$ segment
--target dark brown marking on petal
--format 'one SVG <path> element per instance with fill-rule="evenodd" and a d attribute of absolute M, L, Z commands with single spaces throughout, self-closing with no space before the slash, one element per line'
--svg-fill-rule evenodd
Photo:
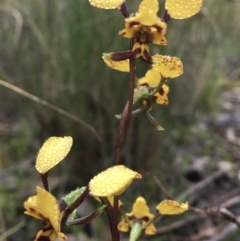
<path fill-rule="evenodd" d="M 50 237 L 46 236 L 41 236 L 35 241 L 51 241 Z"/>
<path fill-rule="evenodd" d="M 135 59 L 137 55 L 138 56 L 141 52 L 141 48 L 137 48 L 133 51 L 133 55 Z"/>
<path fill-rule="evenodd" d="M 46 219 L 43 215 L 34 209 L 33 208 L 29 208 L 30 213 L 31 212 L 43 220 Z"/>
<path fill-rule="evenodd" d="M 148 83 L 144 83 L 139 85 L 149 87 L 149 84 Z"/>
<path fill-rule="evenodd" d="M 162 96 L 164 95 L 164 89 L 162 88 L 157 92 Z"/>
<path fill-rule="evenodd" d="M 51 226 L 44 226 L 42 230 L 44 231 L 42 232 L 50 231 L 48 230 L 53 230 L 53 227 Z"/>
<path fill-rule="evenodd" d="M 137 21 L 133 22 L 130 22 L 129 25 L 131 27 L 136 26 L 134 25 L 138 25 L 141 24 Z"/>
<path fill-rule="evenodd" d="M 131 220 L 129 216 L 129 218 L 130 222 L 132 220 L 140 220 L 138 221 L 142 220 L 146 222 L 147 222 L 149 221 L 149 217 L 145 216 L 141 218 L 136 218 L 133 214 L 133 216 L 131 216 Z"/>
<path fill-rule="evenodd" d="M 143 221 L 148 222 L 149 221 L 149 217 L 145 216 L 141 218 Z"/>
<path fill-rule="evenodd" d="M 129 216 L 128 218 L 130 221 L 135 219 L 135 216 L 133 215 Z"/>
<path fill-rule="evenodd" d="M 157 25 L 153 25 L 154 29 L 155 27 L 160 34 L 162 31 L 162 27 L 161 27 Z"/>
<path fill-rule="evenodd" d="M 125 36 L 126 35 L 126 31 L 122 31 L 120 34 L 121 36 Z"/>
<path fill-rule="evenodd" d="M 152 101 L 156 103 L 157 99 L 157 96 L 152 96 Z"/>
<path fill-rule="evenodd" d="M 160 44 L 162 45 L 166 45 L 166 42 L 162 39 L 161 38 Z"/>

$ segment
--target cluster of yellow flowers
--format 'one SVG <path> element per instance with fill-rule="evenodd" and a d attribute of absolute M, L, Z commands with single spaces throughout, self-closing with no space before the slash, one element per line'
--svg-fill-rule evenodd
<path fill-rule="evenodd" d="M 56 239 L 57 237 L 62 240 L 66 240 L 66 236 L 60 230 L 65 221 L 66 223 L 67 208 L 69 208 L 67 204 L 67 197 L 57 200 L 49 191 L 37 186 L 37 194 L 28 198 L 24 203 L 25 210 L 25 214 L 32 216 L 43 221 L 44 226 L 38 233 L 34 241 L 47 240 L 52 241 Z M 116 165 L 100 173 L 92 179 L 90 181 L 88 185 L 89 192 L 88 195 L 98 197 L 108 197 L 111 204 L 113 205 L 113 197 L 121 195 L 127 188 L 131 184 L 133 180 L 141 178 L 141 174 L 138 173 L 122 165 Z M 52 168 L 62 161 L 69 152 L 73 142 L 72 137 L 50 137 L 43 145 L 39 151 L 36 160 L 36 164 L 35 166 L 38 172 L 42 175 L 46 174 Z M 134 218 L 139 220 L 143 219 L 143 226 L 146 222 L 145 217 L 150 219 L 154 216 L 149 213 L 149 209 L 146 204 L 143 198 L 139 197 L 136 201 L 133 207 L 133 211 L 127 215 L 131 221 L 130 221 L 129 225 L 124 218 L 119 224 L 119 230 L 124 231 L 128 231 L 129 227 L 131 227 L 134 222 Z M 176 202 L 168 200 L 168 203 L 161 202 L 157 207 L 159 214 L 170 214 L 176 209 L 175 213 L 180 213 L 187 210 L 187 204 L 179 204 Z M 146 233 L 151 233 L 155 230 L 151 223 L 150 226 L 146 228 Z M 123 205 L 120 201 L 119 208 Z M 64 202 L 65 205 L 59 205 Z"/>
<path fill-rule="evenodd" d="M 140 4 L 138 11 L 135 14 L 131 14 L 125 18 L 125 28 L 119 32 L 119 35 L 133 40 L 133 45 L 131 51 L 127 55 L 119 51 L 116 59 L 116 53 L 106 54 L 103 55 L 103 59 L 109 67 L 119 71 L 129 72 L 129 58 L 139 58 L 145 62 L 151 64 L 152 68 L 148 70 L 144 77 L 139 79 L 136 84 L 137 88 L 145 86 L 154 90 L 149 93 L 148 111 L 152 109 L 152 103 L 155 103 L 164 105 L 168 104 L 168 99 L 169 87 L 165 84 L 168 79 L 180 76 L 183 72 L 183 64 L 179 58 L 170 56 L 156 55 L 150 56 L 150 52 L 149 43 L 160 45 L 167 45 L 167 41 L 165 36 L 167 32 L 167 24 L 165 20 L 169 20 L 170 18 L 181 19 L 190 17 L 198 12 L 202 5 L 202 0 L 166 0 L 165 7 L 165 12 L 161 19 L 157 15 L 159 8 L 158 0 L 143 0 Z M 91 4 L 96 7 L 106 9 L 121 8 L 122 5 L 126 4 L 124 0 L 113 1 L 109 0 L 90 0 Z M 142 106 L 147 104 L 145 101 L 140 100 L 139 102 Z M 145 94 L 143 99 L 147 99 Z"/>
<path fill-rule="evenodd" d="M 165 7 L 166 11 L 161 19 L 157 15 L 159 8 L 158 0 L 143 0 L 140 5 L 138 11 L 134 14 L 127 14 L 125 21 L 125 28 L 119 32 L 119 35 L 132 40 L 132 47 L 125 57 L 116 60 L 113 53 L 103 55 L 103 59 L 107 65 L 113 69 L 126 72 L 130 71 L 129 59 L 134 58 L 138 58 L 151 65 L 151 69 L 147 71 L 144 77 L 140 78 L 136 81 L 135 97 L 134 102 L 138 102 L 143 106 L 147 106 L 147 112 L 152 108 L 151 103 L 153 102 L 164 105 L 168 104 L 168 97 L 169 87 L 165 84 L 168 79 L 180 76 L 183 72 L 183 66 L 180 58 L 155 54 L 157 55 L 150 56 L 150 52 L 149 43 L 160 45 L 166 45 L 167 21 L 171 18 L 181 19 L 190 17 L 199 11 L 202 5 L 202 0 L 166 0 Z M 69 221 L 70 216 L 87 196 L 102 197 L 108 198 L 108 203 L 113 206 L 113 198 L 120 195 L 127 189 L 134 179 L 142 178 L 140 174 L 122 165 L 118 165 L 111 167 L 100 173 L 90 180 L 87 186 L 76 190 L 64 197 L 57 200 L 50 192 L 48 186 L 47 178 L 49 170 L 55 166 L 64 159 L 72 147 L 73 141 L 71 137 L 50 137 L 43 145 L 39 151 L 36 160 L 36 169 L 42 177 L 44 188 L 37 186 L 37 194 L 28 198 L 24 203 L 25 214 L 32 216 L 43 221 L 43 227 L 36 236 L 35 241 L 45 240 L 54 241 L 57 237 L 62 240 L 67 240 L 65 235 L 60 229 L 66 224 L 73 225 L 85 223 L 90 221 L 102 212 L 105 206 L 89 215 L 86 219 L 77 220 L 77 219 Z M 138 197 L 133 205 L 132 211 L 126 214 L 123 208 L 123 204 L 119 200 L 118 207 L 122 215 L 122 219 L 118 225 L 119 230 L 125 232 L 138 229 L 138 235 L 141 235 L 143 230 L 150 235 L 156 233 L 156 228 L 153 223 L 159 215 L 165 215 L 180 214 L 184 212 L 188 209 L 188 203 L 182 204 L 172 200 L 166 200 L 161 202 L 157 205 L 155 214 L 151 214 L 144 197 Z M 88 0 L 93 6 L 106 9 L 122 8 L 125 4 L 125 0 Z M 147 101 L 145 96 L 136 97 L 142 89 L 147 90 Z M 121 52 L 117 55 L 121 57 Z"/>

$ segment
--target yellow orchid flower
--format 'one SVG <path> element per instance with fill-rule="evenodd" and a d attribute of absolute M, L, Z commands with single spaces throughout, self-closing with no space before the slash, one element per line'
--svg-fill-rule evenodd
<path fill-rule="evenodd" d="M 180 59 L 176 57 L 172 56 L 165 56 L 156 54 L 152 56 L 152 69 L 147 71 L 146 75 L 144 77 L 140 78 L 138 82 L 140 86 L 147 86 L 151 88 L 157 88 L 161 80 L 163 80 L 163 83 L 168 79 L 170 78 L 174 78 L 180 76 L 183 72 L 183 65 Z M 158 104 L 168 105 L 168 98 L 169 88 L 165 83 L 161 87 L 152 97 L 152 101 Z"/>
<path fill-rule="evenodd" d="M 59 208 L 56 198 L 50 193 L 44 189 L 38 186 L 37 187 L 37 195 L 29 197 L 24 203 L 24 206 L 27 211 L 23 212 L 26 214 L 42 220 L 44 225 L 43 229 L 39 231 L 34 241 L 46 240 L 53 241 L 58 237 L 61 240 L 66 240 L 66 236 L 60 231 L 61 222 L 63 215 L 63 211 L 60 211 Z"/>
<path fill-rule="evenodd" d="M 38 153 L 35 166 L 36 168 L 39 173 L 43 174 L 47 172 L 53 167 L 63 160 L 70 150 L 72 145 L 73 141 L 72 137 L 68 136 L 70 137 L 51 137 L 47 140 L 44 143 Z"/>
<path fill-rule="evenodd" d="M 179 19 L 183 19 L 188 18 L 194 15 L 199 12 L 202 6 L 202 0 L 166 0 L 165 7 L 167 11 L 171 18 Z"/>
<path fill-rule="evenodd" d="M 156 88 L 161 80 L 161 75 L 158 71 L 151 69 L 152 70 L 148 70 L 146 74 L 143 78 L 140 78 L 138 82 L 140 86 L 147 86 L 152 88 Z M 168 99 L 169 87 L 165 84 L 163 84 L 159 90 L 152 96 L 152 101 L 158 104 L 167 105 L 168 103 Z M 145 103 L 144 101 L 143 104 Z"/>
<path fill-rule="evenodd" d="M 147 224 L 149 221 L 154 220 L 160 215 L 176 215 L 181 214 L 186 211 L 188 210 L 188 203 L 183 203 L 181 204 L 176 201 L 172 200 L 165 200 L 159 203 L 156 207 L 156 208 L 158 212 L 156 215 L 151 214 L 148 206 L 144 198 L 140 196 L 136 200 L 133 205 L 133 207 L 131 213 L 125 213 L 128 218 L 130 223 L 129 224 L 123 216 L 122 219 L 118 225 L 118 229 L 123 232 L 128 232 L 133 226 L 136 222 L 140 223 L 143 228 L 145 228 L 145 234 L 150 235 L 152 235 L 156 233 L 156 229 L 152 221 L 148 226 Z"/>
<path fill-rule="evenodd" d="M 135 223 L 133 222 L 141 222 L 142 227 L 143 226 L 150 220 L 154 217 L 154 215 L 150 213 L 149 207 L 148 207 L 146 202 L 144 198 L 140 196 L 140 197 L 137 198 L 133 205 L 131 213 L 126 213 L 127 216 L 130 222 L 131 226 Z M 124 218 L 123 217 L 121 221 L 118 225 L 118 229 L 123 232 L 128 232 L 130 228 L 129 224 L 128 224 Z M 153 223 L 152 223 L 145 227 L 145 234 L 150 235 L 152 235 L 156 233 L 156 229 Z"/>
<path fill-rule="evenodd" d="M 127 188 L 132 182 L 135 178 L 136 179 L 142 178 L 141 174 L 138 173 L 128 168 L 123 165 L 118 165 L 111 167 L 104 171 L 100 173 L 92 179 L 91 179 L 89 183 L 90 195 L 102 197 L 117 196 L 121 195 Z"/>
<path fill-rule="evenodd" d="M 135 40 L 132 51 L 135 58 L 142 57 L 148 61 L 150 56 L 149 55 L 149 48 L 148 44 L 149 42 L 160 45 L 166 45 L 167 41 L 164 36 L 166 33 L 167 28 L 167 24 L 156 15 L 159 9 L 159 5 L 158 0 L 143 0 L 140 5 L 137 13 L 136 14 L 125 19 L 125 29 L 119 32 L 119 36 L 120 35 L 127 38 L 134 38 Z"/>

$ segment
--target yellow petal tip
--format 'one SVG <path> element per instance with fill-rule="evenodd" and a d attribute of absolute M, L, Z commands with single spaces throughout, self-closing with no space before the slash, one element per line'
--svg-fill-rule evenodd
<path fill-rule="evenodd" d="M 92 179 L 91 180 L 89 184 L 90 192 L 91 195 L 98 196 L 118 196 L 122 194 L 132 182 L 134 179 L 138 179 L 142 177 L 141 174 L 138 173 L 128 168 L 123 165 L 118 165 L 111 167 L 104 171 L 100 173 Z"/>
<path fill-rule="evenodd" d="M 89 0 L 90 4 L 95 7 L 105 9 L 114 9 L 119 7 L 125 0 Z"/>
<path fill-rule="evenodd" d="M 38 172 L 43 174 L 50 170 L 53 167 L 63 160 L 63 158 L 67 155 L 71 148 L 73 141 L 72 137 L 68 136 L 69 137 L 51 137 L 46 141 L 45 141 L 43 145 L 39 151 L 36 160 L 36 164 L 35 166 Z"/>

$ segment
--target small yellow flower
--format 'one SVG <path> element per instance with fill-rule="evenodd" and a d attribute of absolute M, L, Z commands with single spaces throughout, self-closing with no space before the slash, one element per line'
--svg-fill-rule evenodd
<path fill-rule="evenodd" d="M 137 13 L 125 19 L 125 29 L 119 32 L 120 35 L 127 38 L 134 38 L 135 42 L 132 49 L 134 57 L 137 58 L 142 56 L 144 59 L 149 60 L 149 48 L 148 44 L 149 42 L 160 45 L 166 45 L 167 43 L 166 39 L 164 36 L 166 33 L 167 27 L 166 23 L 157 16 L 157 11 L 158 13 L 159 7 L 158 0 L 143 0 L 140 5 Z"/>
<path fill-rule="evenodd" d="M 128 168 L 123 165 L 116 165 L 100 173 L 92 179 L 89 183 L 90 195 L 104 197 L 114 196 L 118 196 L 122 194 L 132 182 L 134 179 L 138 179 L 142 177 L 141 174 L 138 173 Z"/>
<path fill-rule="evenodd" d="M 142 226 L 144 225 L 150 220 L 154 217 L 154 215 L 150 213 L 149 207 L 148 207 L 146 202 L 144 198 L 140 196 L 141 197 L 138 197 L 133 205 L 132 212 L 126 214 L 130 221 L 131 225 L 133 225 L 135 221 L 136 222 L 140 222 Z M 130 228 L 129 225 L 123 217 L 121 221 L 118 225 L 118 229 L 123 232 L 128 232 Z M 152 235 L 156 233 L 156 229 L 153 223 L 150 223 L 145 229 L 145 234 L 150 235 Z"/>
<path fill-rule="evenodd" d="M 114 9 L 119 7 L 125 0 L 89 0 L 90 4 L 94 6 L 95 7 L 101 8 L 104 9 Z"/>
<path fill-rule="evenodd" d="M 54 241 L 57 237 L 62 240 L 66 240 L 66 236 L 60 231 L 61 221 L 61 220 L 63 216 L 63 212 L 64 211 L 60 212 L 57 202 L 56 198 L 50 193 L 42 188 L 38 186 L 37 187 L 37 195 L 29 197 L 24 203 L 24 206 L 27 211 L 23 212 L 26 214 L 35 217 L 35 218 L 43 220 L 44 225 L 43 229 L 39 231 L 35 239 L 35 241 L 45 240 Z"/>
<path fill-rule="evenodd" d="M 68 136 L 70 137 L 51 137 L 47 140 L 46 140 L 41 148 L 38 153 L 36 160 L 36 164 L 35 166 L 38 172 L 43 174 L 50 170 L 53 167 L 63 160 L 70 150 L 72 145 L 73 141 L 72 137 Z"/>
<path fill-rule="evenodd" d="M 166 0 L 165 7 L 167 11 L 171 18 L 180 19 L 188 18 L 199 12 L 202 6 L 202 0 Z"/>
<path fill-rule="evenodd" d="M 157 88 L 161 80 L 165 81 L 170 78 L 174 78 L 180 76 L 183 72 L 183 65 L 180 59 L 176 57 L 159 55 L 155 54 L 157 55 L 152 56 L 152 62 L 153 60 L 152 69 L 148 70 L 145 76 L 139 79 L 139 85 L 143 86 L 147 86 L 151 88 Z M 165 84 L 163 84 L 156 94 L 155 93 L 152 97 L 152 101 L 158 104 L 168 105 L 168 99 L 169 87 Z"/>
<path fill-rule="evenodd" d="M 165 200 L 161 202 L 156 206 L 157 211 L 158 209 L 159 214 L 164 215 L 175 215 L 180 214 L 188 210 L 188 203 L 183 203 L 181 204 L 176 201 L 172 200 Z"/>
<path fill-rule="evenodd" d="M 158 71 L 151 69 L 150 71 L 149 69 L 144 77 L 139 79 L 139 85 L 142 86 L 147 86 L 152 88 L 156 88 L 160 82 L 161 80 L 161 75 Z M 163 84 L 156 94 L 155 92 L 155 94 L 152 97 L 152 101 L 158 104 L 167 105 L 168 103 L 168 99 L 169 87 L 165 84 Z M 144 105 L 144 102 L 143 103 Z"/>

